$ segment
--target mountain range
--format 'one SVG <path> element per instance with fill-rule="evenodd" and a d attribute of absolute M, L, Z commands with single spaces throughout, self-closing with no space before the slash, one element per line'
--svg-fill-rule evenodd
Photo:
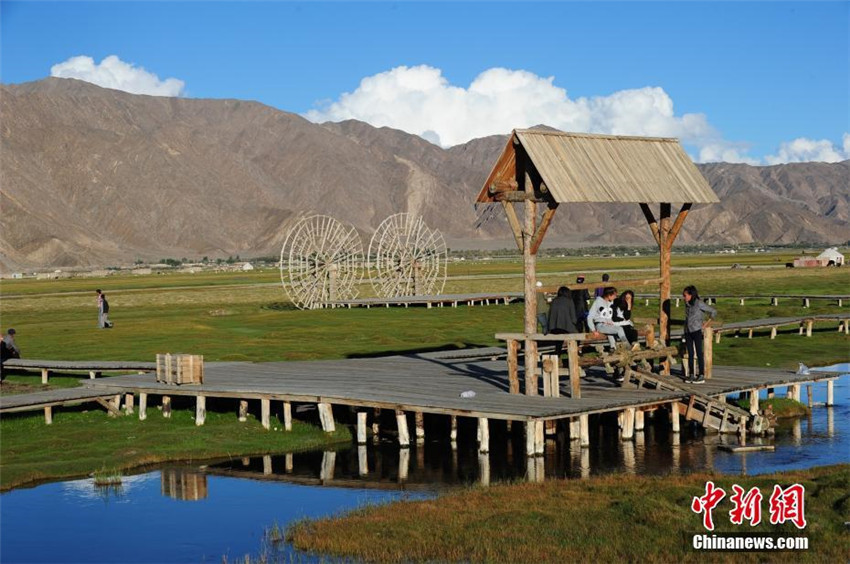
<path fill-rule="evenodd" d="M 380 222 L 394 212 L 418 213 L 429 226 L 440 230 L 452 248 L 514 245 L 501 210 L 479 226 L 482 211 L 472 203 L 506 142 L 506 135 L 484 137 L 446 150 L 405 132 L 354 121 L 318 124 L 257 102 L 157 97 L 130 94 L 71 79 L 48 78 L 40 81 L 0 87 L 0 269 L 7 272 L 27 268 L 116 265 L 163 258 L 277 255 L 290 224 L 307 214 L 326 214 L 357 227 L 365 244 Z M 722 202 L 693 208 L 679 240 L 683 243 L 751 243 L 844 242 L 850 239 L 850 160 L 839 163 L 797 163 L 766 167 L 721 163 L 698 165 Z M 638 206 L 580 205 L 560 207 L 547 239 L 547 245 L 648 244 L 652 239 Z"/>

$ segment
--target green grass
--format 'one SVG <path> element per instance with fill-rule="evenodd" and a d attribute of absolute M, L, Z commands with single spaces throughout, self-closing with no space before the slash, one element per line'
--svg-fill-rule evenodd
<path fill-rule="evenodd" d="M 843 465 L 752 477 L 701 474 L 659 477 L 613 475 L 582 480 L 556 480 L 538 484 L 528 483 L 471 489 L 423 501 L 401 501 L 363 508 L 341 516 L 300 522 L 287 531 L 287 538 L 299 549 L 347 559 L 381 562 L 693 562 L 716 561 L 741 562 L 845 562 L 850 549 L 845 523 L 850 519 L 850 466 Z M 809 537 L 810 551 L 729 553 L 697 552 L 691 548 L 691 535 L 707 532 L 702 527 L 701 517 L 690 510 L 691 498 L 705 494 L 705 482 L 710 479 L 729 493 L 714 512 L 715 533 L 751 532 Z M 805 513 L 809 526 L 801 532 L 791 524 L 769 525 L 768 499 L 775 484 L 787 485 L 799 482 L 806 487 Z M 731 484 L 759 488 L 764 496 L 762 523 L 756 527 L 731 525 L 729 518 Z"/>
<path fill-rule="evenodd" d="M 759 409 L 764 410 L 771 409 L 777 418 L 793 418 L 807 415 L 811 412 L 807 406 L 793 399 L 777 397 L 759 400 Z M 749 411 L 750 404 L 749 399 L 741 399 L 736 402 L 738 406 Z"/>
<path fill-rule="evenodd" d="M 292 432 L 265 430 L 255 418 L 249 418 L 245 423 L 238 423 L 235 412 L 224 413 L 208 411 L 205 424 L 197 427 L 194 422 L 194 412 L 190 410 L 173 410 L 171 419 L 164 419 L 155 408 L 148 408 L 148 419 L 141 421 L 135 416 L 107 417 L 102 410 L 80 411 L 62 410 L 55 414 L 53 425 L 45 425 L 41 415 L 5 416 L 0 420 L 0 490 L 4 491 L 27 483 L 86 475 L 104 468 L 117 472 L 140 465 L 173 460 L 198 460 L 222 457 L 255 455 L 309 449 L 352 440 L 349 428 L 340 425 L 333 434 L 326 434 L 320 428 L 294 420 Z"/>

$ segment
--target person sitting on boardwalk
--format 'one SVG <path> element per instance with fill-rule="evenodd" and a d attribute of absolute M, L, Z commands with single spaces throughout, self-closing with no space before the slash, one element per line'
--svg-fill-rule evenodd
<path fill-rule="evenodd" d="M 10 328 L 5 336 L 0 341 L 0 382 L 2 382 L 5 377 L 2 367 L 6 360 L 12 358 L 20 358 L 20 351 L 14 340 L 14 336 L 16 332 L 14 329 Z"/>
<path fill-rule="evenodd" d="M 634 348 L 638 348 L 638 333 L 631 319 L 634 299 L 634 292 L 631 290 L 625 290 L 614 302 L 612 308 L 613 315 L 612 320 L 614 324 L 622 327 L 629 342 Z"/>
<path fill-rule="evenodd" d="M 588 317 L 588 325 L 594 338 L 599 338 L 601 333 L 606 335 L 612 349 L 616 347 L 615 335 L 622 343 L 629 344 L 622 326 L 616 325 L 612 320 L 613 316 L 612 305 L 617 296 L 617 290 L 613 286 L 604 288 L 601 296 L 596 298 L 590 309 Z"/>
<path fill-rule="evenodd" d="M 587 330 L 588 301 L 590 297 L 587 289 L 577 289 L 571 291 L 571 294 L 573 301 L 577 319 L 577 327 L 579 332 L 586 332 Z M 579 274 L 576 279 L 576 284 L 582 284 L 586 281 L 584 275 Z"/>
<path fill-rule="evenodd" d="M 537 311 L 537 315 L 536 317 L 541 333 L 546 333 L 548 328 L 548 314 L 550 306 L 545 293 L 539 290 L 542 286 L 542 282 L 538 281 L 536 285 L 538 289 L 536 293 L 537 299 L 536 303 Z"/>
<path fill-rule="evenodd" d="M 709 326 L 711 320 L 715 318 L 717 313 L 716 309 L 704 303 L 700 298 L 696 286 L 690 285 L 683 289 L 683 297 L 685 301 L 685 320 L 684 337 L 689 358 L 689 375 L 687 381 L 692 383 L 701 384 L 705 382 L 704 371 L 705 367 L 704 356 L 703 329 Z M 695 372 L 695 360 L 697 361 L 699 372 Z M 710 320 L 705 320 L 704 314 L 709 313 Z"/>
<path fill-rule="evenodd" d="M 602 297 L 605 287 L 598 287 L 595 291 L 595 295 L 594 293 L 595 298 L 599 298 Z M 605 283 L 609 282 L 610 278 L 610 276 L 607 272 L 602 275 L 602 282 Z"/>
<path fill-rule="evenodd" d="M 553 334 L 557 334 L 578 333 L 577 319 L 574 304 L 571 296 L 570 291 L 567 287 L 563 286 L 558 289 L 557 297 L 552 301 L 548 315 L 548 333 Z M 560 356 L 563 345 L 563 341 L 557 341 L 555 348 L 555 355 Z"/>

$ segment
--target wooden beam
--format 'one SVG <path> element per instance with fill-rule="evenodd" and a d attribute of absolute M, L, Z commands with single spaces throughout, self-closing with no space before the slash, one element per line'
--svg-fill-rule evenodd
<path fill-rule="evenodd" d="M 493 197 L 497 201 L 520 202 L 530 201 L 537 202 L 544 202 L 548 201 L 544 197 L 536 195 L 533 190 L 529 192 L 523 191 L 512 191 L 510 192 L 502 192 L 498 193 Z"/>
<path fill-rule="evenodd" d="M 531 251 L 531 239 L 536 230 L 536 203 L 532 201 L 525 201 L 525 223 L 523 231 L 524 285 L 524 331 L 529 334 L 534 333 L 537 327 L 536 313 L 537 309 L 536 278 L 536 256 Z M 525 343 L 525 395 L 537 395 L 537 342 L 527 339 Z"/>
<path fill-rule="evenodd" d="M 516 180 L 496 180 L 489 185 L 488 190 L 491 195 L 494 195 L 498 193 L 514 192 L 519 190 L 519 186 Z"/>
<path fill-rule="evenodd" d="M 561 286 L 565 286 L 570 290 L 580 290 L 584 289 L 589 290 L 611 286 L 621 289 L 629 288 L 637 286 L 656 285 L 661 283 L 662 279 L 661 277 L 646 279 L 637 279 L 611 280 L 607 282 L 597 282 L 575 283 L 560 284 L 556 286 L 542 286 L 536 289 L 537 292 L 556 293 Z"/>
<path fill-rule="evenodd" d="M 553 218 L 554 214 L 558 207 L 558 202 L 550 202 L 542 217 L 541 221 L 534 234 L 531 241 L 531 254 L 536 255 L 541 244 L 550 225 Z"/>
<path fill-rule="evenodd" d="M 663 344 L 669 343 L 669 327 L 671 284 L 671 262 L 670 249 L 667 243 L 668 236 L 670 232 L 671 203 L 660 203 L 660 219 L 658 228 L 659 242 L 659 272 L 661 280 L 659 287 L 659 328 L 660 338 Z M 665 366 L 664 373 L 669 375 L 669 367 Z"/>
<path fill-rule="evenodd" d="M 503 208 L 504 208 L 509 225 L 514 236 L 517 247 L 521 253 L 523 250 L 523 243 L 522 230 L 513 203 L 506 201 L 502 201 Z"/>
<path fill-rule="evenodd" d="M 660 244 L 660 240 L 658 224 L 648 204 L 644 203 L 641 203 L 640 206 L 643 212 L 647 222 L 656 241 L 656 243 Z"/>
<path fill-rule="evenodd" d="M 693 204 L 691 203 L 684 203 L 682 206 L 669 233 L 667 241 L 668 248 L 672 249 L 672 246 L 679 233 L 688 214 Z"/>

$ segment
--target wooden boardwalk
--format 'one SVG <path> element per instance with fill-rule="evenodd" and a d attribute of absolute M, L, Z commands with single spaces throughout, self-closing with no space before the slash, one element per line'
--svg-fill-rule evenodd
<path fill-rule="evenodd" d="M 42 375 L 42 384 L 48 384 L 50 372 L 87 372 L 92 380 L 103 372 L 150 371 L 156 369 L 155 362 L 129 361 L 64 361 L 29 359 L 8 359 L 3 364 L 3 368 L 30 371 L 40 371 Z"/>
<path fill-rule="evenodd" d="M 516 301 L 521 301 L 523 293 L 515 292 L 496 292 L 490 293 L 444 294 L 412 296 L 400 296 L 389 298 L 364 298 L 330 302 L 330 307 L 342 308 L 363 307 L 369 308 L 374 307 L 397 307 L 424 306 L 428 308 L 437 307 L 456 307 L 460 305 L 473 306 L 477 305 L 506 304 Z"/>

